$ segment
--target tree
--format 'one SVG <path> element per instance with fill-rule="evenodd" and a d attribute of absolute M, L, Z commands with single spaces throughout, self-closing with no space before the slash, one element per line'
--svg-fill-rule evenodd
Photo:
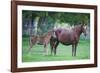
<path fill-rule="evenodd" d="M 23 10 L 22 12 L 23 16 L 22 17 L 23 31 L 25 30 L 26 32 L 23 32 L 23 34 L 27 32 L 27 31 L 29 31 L 28 35 L 32 36 L 30 35 L 36 35 L 38 34 L 36 33 L 41 34 L 48 32 L 48 31 L 53 29 L 55 25 L 58 26 L 58 25 L 62 25 L 62 23 L 67 23 L 72 26 L 72 25 L 76 25 L 80 23 L 85 24 L 89 24 L 90 22 L 90 14 L 86 13 L 78 13 L 64 12 L 55 12 L 49 11 L 51 12 L 47 11 L 35 11 Z"/>

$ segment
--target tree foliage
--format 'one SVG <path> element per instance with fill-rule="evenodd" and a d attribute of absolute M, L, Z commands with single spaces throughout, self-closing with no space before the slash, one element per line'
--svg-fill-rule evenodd
<path fill-rule="evenodd" d="M 29 28 L 30 33 L 28 34 L 32 34 L 33 33 L 34 35 L 34 28 L 37 28 L 37 32 L 40 34 L 47 32 L 49 30 L 53 29 L 56 24 L 57 26 L 57 23 L 61 24 L 64 23 L 68 23 L 70 25 L 76 25 L 80 23 L 85 24 L 89 24 L 90 22 L 90 14 L 88 13 L 79 13 L 65 12 L 55 12 L 41 11 L 35 11 L 23 10 L 22 13 L 22 19 L 23 31 L 26 30 L 28 30 Z M 38 20 L 36 21 L 36 19 L 38 16 Z M 34 26 L 37 24 L 37 27 Z M 23 34 L 25 33 L 27 32 L 23 32 Z M 33 22 L 37 22 L 38 23 L 35 23 Z"/>

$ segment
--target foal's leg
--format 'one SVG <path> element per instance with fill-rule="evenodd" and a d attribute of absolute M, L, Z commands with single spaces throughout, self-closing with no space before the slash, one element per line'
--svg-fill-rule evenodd
<path fill-rule="evenodd" d="M 30 53 L 32 46 L 32 41 L 30 36 L 29 39 L 29 46 L 28 50 Z"/>
<path fill-rule="evenodd" d="M 55 46 L 56 42 L 56 40 L 52 37 L 51 36 L 50 42 L 51 52 L 51 56 L 54 51 Z"/>
<path fill-rule="evenodd" d="M 30 38 L 29 41 L 29 52 L 30 52 L 33 46 L 33 44 Z"/>
<path fill-rule="evenodd" d="M 35 45 L 36 41 L 33 41 L 30 37 L 29 44 L 29 52 L 33 51 L 32 50 L 33 45 Z"/>
<path fill-rule="evenodd" d="M 59 43 L 59 41 L 57 41 L 56 43 L 55 41 L 54 51 L 54 55 L 56 55 L 56 51 L 58 50 L 56 50 Z"/>
<path fill-rule="evenodd" d="M 29 49 L 29 51 L 30 53 L 34 44 L 31 43 Z"/>
<path fill-rule="evenodd" d="M 48 51 L 47 44 L 44 44 L 44 50 L 45 48 L 44 53 L 45 51 L 44 55 L 48 55 Z"/>

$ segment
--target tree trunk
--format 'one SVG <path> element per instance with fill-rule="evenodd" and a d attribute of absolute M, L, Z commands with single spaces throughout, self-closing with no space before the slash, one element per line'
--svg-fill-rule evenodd
<path fill-rule="evenodd" d="M 34 34 L 37 35 L 38 24 L 39 20 L 40 17 L 36 17 L 34 21 Z"/>

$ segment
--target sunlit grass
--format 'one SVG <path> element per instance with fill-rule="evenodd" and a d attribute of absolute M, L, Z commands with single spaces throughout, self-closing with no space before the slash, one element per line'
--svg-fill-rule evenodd
<path fill-rule="evenodd" d="M 67 46 L 60 44 L 59 45 L 57 48 L 57 55 L 56 56 L 52 55 L 51 55 L 50 51 L 50 47 L 48 44 L 48 48 L 49 52 L 47 56 L 44 55 L 44 49 L 43 45 L 34 45 L 30 54 L 28 51 L 29 50 L 29 46 L 28 42 L 29 44 L 28 38 L 23 38 L 23 39 L 22 43 L 23 41 L 22 46 L 22 61 L 25 62 L 29 62 L 44 61 L 54 61 L 69 60 L 76 60 L 85 59 L 89 59 L 90 57 L 90 41 L 88 40 L 80 40 L 77 48 L 77 56 L 75 57 L 72 56 L 72 46 L 70 45 L 71 46 Z"/>

